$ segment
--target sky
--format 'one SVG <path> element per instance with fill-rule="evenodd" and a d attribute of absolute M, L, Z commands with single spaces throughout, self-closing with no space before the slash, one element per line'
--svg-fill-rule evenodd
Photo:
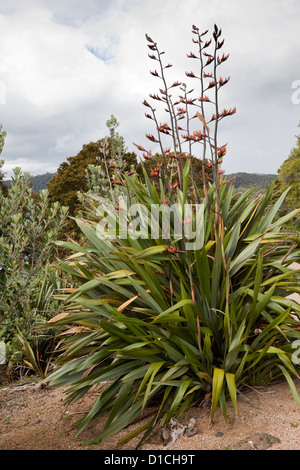
<path fill-rule="evenodd" d="M 227 109 L 236 107 L 236 114 L 220 121 L 219 142 L 228 146 L 223 166 L 226 172 L 276 173 L 296 143 L 300 118 L 300 51 L 299 30 L 300 4 L 299 0 L 100 0 L 0 0 L 0 121 L 7 135 L 1 158 L 5 160 L 4 171 L 9 178 L 16 167 L 35 175 L 56 171 L 60 164 L 69 157 L 77 155 L 84 145 L 101 139 L 109 133 L 106 123 L 113 113 L 119 123 L 118 132 L 124 137 L 127 148 L 140 154 L 133 142 L 153 150 L 144 134 L 156 132 L 151 121 L 145 117 L 144 99 L 149 100 L 149 94 L 157 93 L 162 84 L 149 73 L 157 66 L 149 57 L 145 34 L 149 35 L 165 53 L 164 60 L 174 66 L 165 71 L 170 84 L 177 80 L 186 83 L 190 89 L 198 85 L 185 75 L 185 71 L 196 71 L 198 63 L 186 57 L 188 52 L 196 52 L 191 31 L 193 23 L 202 31 L 211 30 L 217 24 L 225 41 L 222 52 L 231 54 L 222 67 L 222 77 L 230 76 L 230 80 L 220 95 L 220 106 Z"/>

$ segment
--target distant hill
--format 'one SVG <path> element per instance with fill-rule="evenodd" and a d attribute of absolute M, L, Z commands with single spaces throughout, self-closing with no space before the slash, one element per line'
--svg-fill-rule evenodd
<path fill-rule="evenodd" d="M 228 174 L 227 176 L 234 179 L 233 183 L 237 190 L 242 191 L 254 186 L 258 189 L 263 189 L 276 179 L 277 175 L 275 174 L 265 174 L 251 173 L 239 172 L 237 173 Z M 50 179 L 56 174 L 54 173 L 48 173 L 40 175 L 30 177 L 30 181 L 32 185 L 34 191 L 37 192 L 43 189 L 47 189 L 47 184 Z M 12 182 L 7 180 L 3 182 L 8 186 Z"/>
<path fill-rule="evenodd" d="M 38 192 L 43 189 L 47 189 L 47 184 L 50 179 L 54 176 L 55 173 L 45 173 L 45 174 L 33 176 L 30 176 L 29 180 L 31 181 L 33 191 Z M 3 182 L 9 187 L 11 183 L 11 180 L 7 180 Z"/>
<path fill-rule="evenodd" d="M 263 189 L 270 184 L 277 178 L 277 174 L 267 174 L 249 173 L 239 172 L 237 173 L 230 174 L 226 176 L 234 179 L 233 183 L 237 190 L 242 191 L 248 189 L 252 187 L 256 187 L 258 189 Z"/>

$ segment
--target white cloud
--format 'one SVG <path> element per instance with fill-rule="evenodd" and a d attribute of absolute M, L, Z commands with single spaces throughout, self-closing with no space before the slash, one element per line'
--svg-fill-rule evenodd
<path fill-rule="evenodd" d="M 6 159 L 7 172 L 17 163 L 36 174 L 45 168 L 53 172 L 67 156 L 76 155 L 84 144 L 102 137 L 108 132 L 105 123 L 113 113 L 120 122 L 119 132 L 124 135 L 127 145 L 133 150 L 132 142 L 146 143 L 145 132 L 155 131 L 145 117 L 142 102 L 149 94 L 157 91 L 160 85 L 148 72 L 156 67 L 147 55 L 145 33 L 149 34 L 166 53 L 164 57 L 174 65 L 169 72 L 170 80 L 187 80 L 184 70 L 193 70 L 196 65 L 187 59 L 186 53 L 193 49 L 191 26 L 194 22 L 202 30 L 211 29 L 215 22 L 222 28 L 225 39 L 224 51 L 230 52 L 230 58 L 224 69 L 224 76 L 230 75 L 231 79 L 221 99 L 223 107 L 237 106 L 237 114 L 222 126 L 221 137 L 228 141 L 229 155 L 225 166 L 227 171 L 247 171 L 276 172 L 294 144 L 299 116 L 299 107 L 292 103 L 292 81 L 299 79 L 297 59 L 299 52 L 298 30 L 299 4 L 296 0 L 254 0 L 241 2 L 237 0 L 185 0 L 146 1 L 140 0 L 91 0 L 85 1 L 29 0 L 25 2 L 13 0 L 0 6 L 0 78 L 6 85 L 6 105 L 0 104 L 2 123 L 8 134 L 2 157 Z"/>

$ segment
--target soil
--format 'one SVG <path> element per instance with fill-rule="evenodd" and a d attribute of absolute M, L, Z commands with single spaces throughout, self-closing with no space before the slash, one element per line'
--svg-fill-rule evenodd
<path fill-rule="evenodd" d="M 150 451 L 205 450 L 300 450 L 300 409 L 293 398 L 286 380 L 260 389 L 248 389 L 238 396 L 238 411 L 236 415 L 232 406 L 228 403 L 228 420 L 226 423 L 221 410 L 217 408 L 212 425 L 209 413 L 209 404 L 191 408 L 180 418 L 179 425 L 188 425 L 191 419 L 195 419 L 194 435 L 189 437 L 187 432 L 165 446 L 161 436 L 161 428 L 158 422 L 157 428 L 140 449 Z M 104 425 L 105 419 L 95 420 L 77 438 L 74 423 L 88 411 L 97 397 L 97 389 L 91 391 L 76 403 L 65 406 L 66 388 L 42 388 L 40 383 L 26 380 L 2 385 L 0 389 L 0 450 L 134 450 L 138 442 L 137 437 L 122 445 L 118 445 L 119 440 L 146 422 L 151 410 L 145 410 L 145 417 L 114 436 L 101 443 L 91 446 L 87 442 L 96 437 Z M 300 394 L 300 380 L 295 380 L 295 386 Z"/>
<path fill-rule="evenodd" d="M 149 451 L 222 450 L 300 450 L 300 408 L 296 403 L 285 380 L 268 386 L 264 389 L 249 389 L 238 395 L 236 415 L 232 406 L 229 402 L 226 422 L 220 409 L 217 410 L 211 423 L 209 402 L 200 407 L 192 407 L 179 419 L 178 428 L 189 425 L 191 418 L 196 421 L 190 438 L 187 432 L 177 434 L 175 442 L 171 440 L 166 446 L 162 439 L 160 423 L 140 449 Z M 41 383 L 24 381 L 9 383 L 0 387 L 0 450 L 135 450 L 140 438 L 135 438 L 119 446 L 118 441 L 149 421 L 149 415 L 153 410 L 146 409 L 141 419 L 122 431 L 102 442 L 92 446 L 87 443 L 100 433 L 105 423 L 105 419 L 100 419 L 93 422 L 77 437 L 74 423 L 90 410 L 99 393 L 96 389 L 92 390 L 76 403 L 65 406 L 66 388 L 42 388 Z M 300 303 L 300 294 L 292 294 L 288 297 Z M 300 380 L 296 379 L 294 383 L 300 395 Z M 299 264 L 293 263 L 294 268 L 300 268 Z M 0 384 L 1 382 L 1 365 L 0 367 Z"/>

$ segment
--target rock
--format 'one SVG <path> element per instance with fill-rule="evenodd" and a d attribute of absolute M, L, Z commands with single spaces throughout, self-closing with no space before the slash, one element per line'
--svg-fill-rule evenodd
<path fill-rule="evenodd" d="M 167 445 L 170 441 L 171 439 L 170 430 L 168 428 L 164 427 L 163 426 L 160 430 L 160 434 L 163 444 L 163 445 Z"/>
<path fill-rule="evenodd" d="M 163 442 L 164 446 L 170 447 L 178 439 L 185 434 L 188 437 L 192 437 L 197 433 L 196 426 L 196 420 L 193 418 L 191 418 L 187 426 L 185 426 L 178 422 L 178 420 L 174 418 L 171 418 L 169 425 L 160 429 L 160 436 Z"/>
<path fill-rule="evenodd" d="M 230 450 L 264 450 L 270 447 L 275 443 L 281 442 L 278 438 L 269 434 L 263 433 L 256 433 L 251 435 L 240 441 L 230 448 Z"/>
<path fill-rule="evenodd" d="M 186 434 L 188 437 L 192 437 L 193 436 L 197 433 L 196 424 L 196 420 L 193 418 L 191 418 L 187 426 L 186 427 Z"/>

